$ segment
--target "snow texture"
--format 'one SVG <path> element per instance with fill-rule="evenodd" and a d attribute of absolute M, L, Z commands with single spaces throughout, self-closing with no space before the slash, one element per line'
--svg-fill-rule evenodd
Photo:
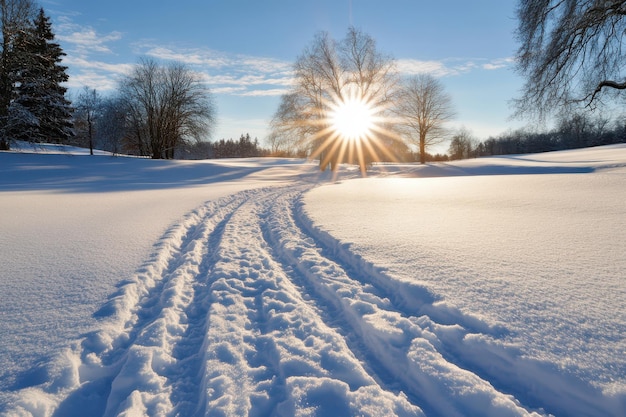
<path fill-rule="evenodd" d="M 368 179 L 359 179 L 355 168 L 342 167 L 337 177 L 318 172 L 316 165 L 302 160 L 265 159 L 182 162 L 83 154 L 83 150 L 63 148 L 0 153 L 0 212 L 0 250 L 3 260 L 0 281 L 0 414 L 10 416 L 536 416 L 622 416 L 626 414 L 626 212 L 626 145 L 429 165 L 375 165 Z"/>

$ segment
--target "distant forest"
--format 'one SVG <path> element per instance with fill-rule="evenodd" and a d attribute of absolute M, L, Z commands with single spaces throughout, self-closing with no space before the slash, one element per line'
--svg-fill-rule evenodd
<path fill-rule="evenodd" d="M 587 113 L 577 113 L 568 117 L 562 117 L 551 130 L 533 131 L 528 128 L 509 131 L 483 140 L 476 139 L 468 130 L 462 129 L 452 135 L 447 153 L 426 154 L 426 161 L 432 162 L 465 159 L 487 156 L 532 153 L 581 148 L 626 142 L 626 119 L 610 119 L 599 116 L 594 117 Z M 239 139 L 222 139 L 215 141 L 191 141 L 178 148 L 174 157 L 178 159 L 205 159 L 261 157 L 271 156 L 284 157 L 306 157 L 300 152 L 274 152 L 262 146 L 259 140 L 247 133 L 241 135 Z M 393 151 L 399 162 L 416 162 L 420 160 L 419 154 L 404 146 Z M 110 141 L 110 137 L 97 135 L 96 148 L 113 152 L 120 152 L 121 144 Z M 75 145 L 88 147 L 88 138 L 78 129 L 78 133 L 72 140 Z M 77 125 L 82 124 L 77 119 Z"/>
<path fill-rule="evenodd" d="M 626 142 L 626 120 L 622 118 L 613 120 L 600 116 L 593 117 L 588 113 L 576 113 L 560 118 L 553 129 L 545 131 L 532 131 L 527 128 L 506 132 L 497 136 L 481 141 L 475 140 L 468 131 L 462 130 L 452 137 L 448 151 L 448 158 L 454 160 L 499 155 L 534 153 L 599 146 Z"/>
<path fill-rule="evenodd" d="M 238 140 L 228 139 L 229 140 L 221 139 L 215 142 L 199 141 L 187 144 L 178 150 L 177 149 L 176 159 L 206 159 L 229 158 L 238 158 L 261 157 L 269 155 L 269 151 L 261 147 L 257 138 L 252 139 L 248 133 L 244 135 L 242 134 Z"/>

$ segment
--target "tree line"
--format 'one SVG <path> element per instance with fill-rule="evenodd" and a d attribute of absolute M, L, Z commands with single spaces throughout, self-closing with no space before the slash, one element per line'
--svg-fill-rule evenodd
<path fill-rule="evenodd" d="M 263 157 L 270 155 L 270 151 L 261 146 L 260 141 L 256 138 L 252 139 L 249 133 L 241 135 L 238 140 L 231 139 L 222 139 L 215 141 L 198 141 L 182 147 L 178 152 L 176 157 L 180 159 L 209 159 L 232 158 L 240 158 Z"/>
<path fill-rule="evenodd" d="M 535 153 L 582 148 L 620 143 L 626 143 L 626 121 L 621 118 L 612 120 L 601 116 L 594 116 L 585 112 L 577 112 L 573 114 L 561 116 L 552 129 L 544 131 L 532 131 L 526 128 L 506 132 L 497 136 L 493 136 L 481 141 L 476 139 L 467 129 L 460 129 L 451 139 L 447 155 L 452 160 L 465 159 L 486 156 Z"/>
<path fill-rule="evenodd" d="M 213 143 L 206 142 L 215 124 L 215 105 L 210 91 L 195 72 L 179 62 L 160 63 L 153 59 L 143 58 L 120 80 L 114 93 L 104 97 L 94 89 L 86 87 L 70 102 L 66 97 L 67 67 L 60 64 L 65 54 L 56 42 L 49 17 L 30 0 L 0 0 L 3 36 L 1 78 L 3 92 L 0 113 L 0 144 L 5 150 L 16 140 L 64 143 L 89 147 L 92 154 L 95 148 L 113 152 L 161 158 L 242 157 L 292 153 L 294 149 L 284 149 L 286 134 L 290 144 L 298 144 L 297 155 L 318 158 L 335 169 L 338 162 L 352 162 L 361 165 L 378 160 L 409 160 L 416 155 L 399 136 L 418 138 L 422 161 L 427 155 L 425 147 L 443 138 L 440 124 L 452 116 L 449 99 L 438 80 L 427 75 L 411 78 L 402 90 L 393 61 L 377 51 L 374 39 L 351 27 L 346 38 L 339 44 L 326 35 L 319 35 L 316 42 L 295 64 L 299 84 L 297 90 L 283 101 L 280 108 L 290 115 L 274 125 L 281 139 L 273 142 L 273 152 L 260 147 L 257 139 L 242 135 L 239 141 L 222 139 Z M 314 112 L 324 111 L 331 93 L 335 99 L 344 99 L 349 92 L 359 99 L 368 99 L 367 104 L 387 119 L 376 126 L 375 139 L 363 138 L 363 143 L 353 143 L 346 156 L 338 157 L 337 145 L 321 135 L 317 123 L 301 123 L 298 118 L 311 117 Z M 437 122 L 432 122 L 433 114 L 409 114 L 416 109 L 408 103 L 431 98 L 439 112 Z M 302 81 L 310 76 L 324 84 L 316 91 Z M 314 139 L 302 147 L 297 134 L 313 135 Z M 401 125 L 391 121 L 401 114 L 408 123 Z M 407 107 L 393 106 L 402 97 Z M 331 77 L 319 75 L 328 70 L 334 73 Z M 297 103 L 290 110 L 283 103 Z"/>
<path fill-rule="evenodd" d="M 143 156 L 150 156 L 157 151 L 154 146 L 161 146 L 164 151 L 160 154 L 167 158 L 190 159 L 237 158 L 260 157 L 270 155 L 270 151 L 261 146 L 258 138 L 252 138 L 249 133 L 242 134 L 238 140 L 230 138 L 213 141 L 200 137 L 194 140 L 174 135 L 170 137 L 179 138 L 165 147 L 166 141 L 155 143 L 148 138 L 149 130 L 141 131 L 126 119 L 127 115 L 137 113 L 127 113 L 128 105 L 124 102 L 125 98 L 118 94 L 104 99 L 96 90 L 85 87 L 75 100 L 76 106 L 74 117 L 76 134 L 69 143 L 81 147 L 104 150 L 116 154 L 120 153 Z M 138 123 L 139 127 L 146 126 L 142 123 Z M 153 130 L 160 129 L 158 125 Z M 205 115 L 204 121 L 209 120 Z M 162 125 L 167 126 L 167 122 Z"/>

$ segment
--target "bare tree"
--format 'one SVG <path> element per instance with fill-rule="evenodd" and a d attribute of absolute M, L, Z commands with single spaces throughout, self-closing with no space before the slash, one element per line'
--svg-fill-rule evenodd
<path fill-rule="evenodd" d="M 142 152 L 148 151 L 153 159 L 173 158 L 175 149 L 184 142 L 191 139 L 200 140 L 209 135 L 213 126 L 215 114 L 214 106 L 210 92 L 200 81 L 199 77 L 180 62 L 162 65 L 151 59 L 143 59 L 135 68 L 131 75 L 125 78 L 120 85 L 120 94 L 124 101 L 127 114 L 127 121 L 130 126 L 128 140 Z"/>
<path fill-rule="evenodd" d="M 477 146 L 477 142 L 470 131 L 464 127 L 462 127 L 454 134 L 451 140 L 448 153 L 451 160 L 466 159 L 471 157 L 476 154 L 474 151 Z"/>
<path fill-rule="evenodd" d="M 318 128 L 312 121 L 312 114 L 307 114 L 307 110 L 305 101 L 302 97 L 295 93 L 289 93 L 280 97 L 280 103 L 278 108 L 274 114 L 270 123 L 270 132 L 269 137 L 271 141 L 271 147 L 273 152 L 278 152 L 283 151 L 289 154 L 297 153 L 297 149 L 303 148 L 306 152 L 311 150 L 310 144 L 304 139 L 315 135 Z"/>
<path fill-rule="evenodd" d="M 115 154 L 121 153 L 124 138 L 129 138 L 129 123 L 127 123 L 128 113 L 123 100 L 119 97 L 114 96 L 102 100 L 99 107 L 100 110 L 95 125 L 95 140 L 99 147 L 103 150 L 109 151 Z"/>
<path fill-rule="evenodd" d="M 583 103 L 592 108 L 606 90 L 626 90 L 624 67 L 626 52 L 622 46 L 626 27 L 626 2 L 613 0 L 520 0 L 517 14 L 519 19 L 517 35 L 521 45 L 517 53 L 518 70 L 527 78 L 523 95 L 517 102 L 518 115 L 528 114 L 543 117 L 563 105 Z"/>
<path fill-rule="evenodd" d="M 9 149 L 10 145 L 9 140 L 4 133 L 8 119 L 10 103 L 13 97 L 16 70 L 20 67 L 20 61 L 22 58 L 17 52 L 22 49 L 15 46 L 21 33 L 25 32 L 27 27 L 31 26 L 37 11 L 35 3 L 30 0 L 0 0 L 0 32 L 1 40 L 0 45 L 1 49 L 0 54 L 0 149 Z"/>
<path fill-rule="evenodd" d="M 96 90 L 85 86 L 77 98 L 75 105 L 76 110 L 75 117 L 75 126 L 80 127 L 84 126 L 83 132 L 81 132 L 86 138 L 88 142 L 90 151 L 90 155 L 93 155 L 95 133 L 94 132 L 94 127 L 102 105 L 102 99 Z"/>
<path fill-rule="evenodd" d="M 266 144 L 269 146 L 269 154 L 272 156 L 281 157 L 290 157 L 300 155 L 306 155 L 306 150 L 299 147 L 302 144 L 293 140 L 294 137 L 278 129 L 270 128 L 270 132 L 265 139 Z"/>
<path fill-rule="evenodd" d="M 328 33 L 319 33 L 294 64 L 295 84 L 291 91 L 282 97 L 280 105 L 272 120 L 272 132 L 277 137 L 290 137 L 289 141 L 298 148 L 307 147 L 311 157 L 319 158 L 322 171 L 330 164 L 332 170 L 336 169 L 338 163 L 347 160 L 356 160 L 364 171 L 366 162 L 374 158 L 376 153 L 390 153 L 376 139 L 376 132 L 357 141 L 349 141 L 332 128 L 331 114 L 333 109 L 350 99 L 365 103 L 381 119 L 388 110 L 396 81 L 395 61 L 378 52 L 374 41 L 371 37 L 351 27 L 345 39 L 339 42 L 331 38 Z M 375 131 L 381 124 L 372 127 Z"/>
<path fill-rule="evenodd" d="M 446 139 L 447 135 L 446 123 L 455 117 L 450 95 L 445 92 L 443 84 L 430 74 L 421 74 L 405 79 L 396 105 L 395 111 L 399 118 L 400 128 L 407 139 L 419 147 L 420 163 L 425 163 L 426 152 L 428 147 L 441 143 Z"/>

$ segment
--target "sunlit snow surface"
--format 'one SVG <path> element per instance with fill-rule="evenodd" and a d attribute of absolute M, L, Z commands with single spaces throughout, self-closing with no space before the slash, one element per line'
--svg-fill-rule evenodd
<path fill-rule="evenodd" d="M 318 172 L 316 165 L 299 160 L 263 159 L 188 162 L 85 155 L 84 150 L 62 148 L 0 153 L 0 285 L 0 416 L 204 416 L 214 415 L 339 416 L 343 415 L 512 416 L 526 415 L 623 416 L 626 410 L 626 145 L 562 152 L 475 160 L 446 164 L 373 166 L 367 179 L 357 178 L 357 170 L 345 166 L 336 178 Z"/>

